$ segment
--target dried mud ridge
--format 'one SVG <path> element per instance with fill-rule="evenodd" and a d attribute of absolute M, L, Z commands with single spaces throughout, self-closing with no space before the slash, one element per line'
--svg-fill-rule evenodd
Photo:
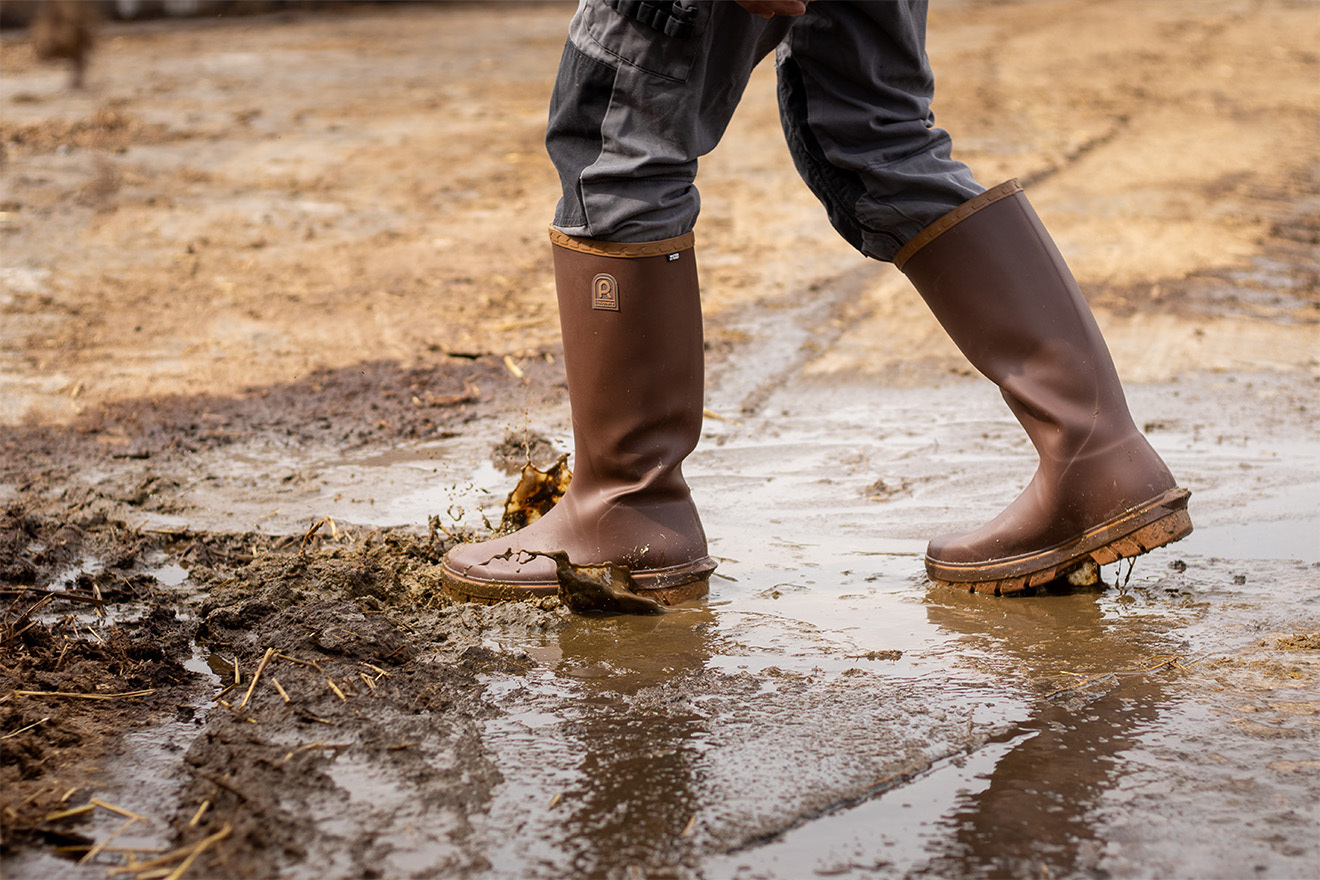
<path fill-rule="evenodd" d="M 513 402 L 522 404 L 521 394 L 543 394 L 556 379 L 552 371 L 528 370 L 521 385 L 494 355 L 452 355 L 435 364 L 407 367 L 383 360 L 334 369 L 318 369 L 304 379 L 287 384 L 256 387 L 234 397 L 177 395 L 110 402 L 83 413 L 71 426 L 0 426 L 0 474 L 21 486 L 41 484 L 45 468 L 80 467 L 105 458 L 145 459 L 221 448 L 243 440 L 266 436 L 291 444 L 332 444 L 342 449 L 406 440 L 452 438 L 476 415 L 475 404 L 484 404 L 494 411 Z"/>

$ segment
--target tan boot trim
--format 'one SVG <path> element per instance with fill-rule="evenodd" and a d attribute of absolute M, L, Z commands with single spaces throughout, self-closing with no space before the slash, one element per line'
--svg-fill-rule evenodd
<path fill-rule="evenodd" d="M 549 233 L 552 244 L 569 250 L 591 255 L 626 259 L 663 256 L 690 249 L 694 246 L 695 235 L 691 232 L 674 238 L 651 242 L 624 243 L 587 239 L 571 236 L 551 228 Z"/>
<path fill-rule="evenodd" d="M 1007 181 L 974 197 L 941 217 L 923 230 L 903 246 L 893 259 L 894 266 L 901 271 L 908 260 L 927 244 L 943 233 L 980 210 L 998 201 L 1024 191 L 1016 178 Z"/>

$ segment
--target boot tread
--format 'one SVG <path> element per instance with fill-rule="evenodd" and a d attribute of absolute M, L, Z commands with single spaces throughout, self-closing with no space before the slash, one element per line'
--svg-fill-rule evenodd
<path fill-rule="evenodd" d="M 1102 565 L 1137 556 L 1185 537 L 1192 532 L 1193 526 L 1186 508 L 1189 491 L 1175 488 L 1088 531 L 1080 537 L 1048 549 L 1015 557 L 976 563 L 946 563 L 926 557 L 926 567 L 930 578 L 940 584 L 974 592 L 1008 595 L 1023 592 L 1059 579 L 1089 561 Z"/>

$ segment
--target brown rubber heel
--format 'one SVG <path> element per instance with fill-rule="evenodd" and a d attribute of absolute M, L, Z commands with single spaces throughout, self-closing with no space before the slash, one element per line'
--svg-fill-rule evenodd
<path fill-rule="evenodd" d="M 1119 517 L 1092 530 L 1074 542 L 1035 555 L 1029 560 L 1010 560 L 976 567 L 982 570 L 1000 568 L 1018 568 L 1002 577 L 976 577 L 977 569 L 971 569 L 960 577 L 940 576 L 954 573 L 949 568 L 927 558 L 927 568 L 930 579 L 939 584 L 972 592 L 1004 596 L 1023 593 L 1064 578 L 1089 566 L 1098 566 L 1137 556 L 1185 537 L 1194 530 L 1186 505 L 1190 493 L 1182 489 L 1173 489 L 1137 510 Z"/>
<path fill-rule="evenodd" d="M 1193 528 L 1189 514 L 1184 508 L 1174 512 L 1094 551 L 1090 555 L 1097 564 L 1102 565 L 1143 554 L 1149 551 L 1176 541 L 1190 534 Z"/>

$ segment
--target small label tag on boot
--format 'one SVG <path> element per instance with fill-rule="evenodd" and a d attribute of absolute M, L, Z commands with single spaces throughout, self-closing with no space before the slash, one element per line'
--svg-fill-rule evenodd
<path fill-rule="evenodd" d="M 593 280 L 593 291 L 592 308 L 598 310 L 604 310 L 619 311 L 618 285 L 616 279 L 608 274 L 602 273 L 595 276 Z"/>

